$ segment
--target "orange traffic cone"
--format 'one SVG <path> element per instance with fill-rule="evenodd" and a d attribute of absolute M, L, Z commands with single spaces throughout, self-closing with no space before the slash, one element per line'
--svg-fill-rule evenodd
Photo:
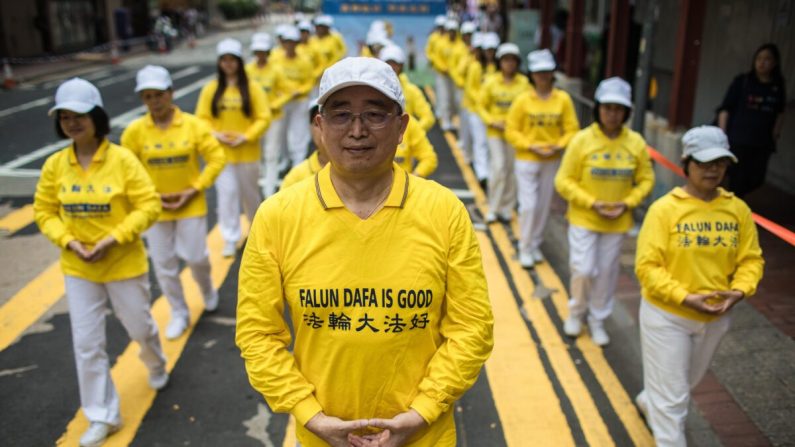
<path fill-rule="evenodd" d="M 120 55 L 118 47 L 118 44 L 115 40 L 111 45 L 110 58 L 111 56 L 111 62 L 114 66 L 120 62 Z"/>
<path fill-rule="evenodd" d="M 192 32 L 190 33 L 188 37 L 188 47 L 192 49 L 196 47 L 196 39 Z"/>
<path fill-rule="evenodd" d="M 13 73 L 8 59 L 3 59 L 3 69 L 4 75 L 3 88 L 10 89 L 14 88 L 17 84 L 13 77 Z"/>
<path fill-rule="evenodd" d="M 168 52 L 168 49 L 166 43 L 165 37 L 161 34 L 158 38 L 158 47 L 159 53 L 163 54 Z"/>

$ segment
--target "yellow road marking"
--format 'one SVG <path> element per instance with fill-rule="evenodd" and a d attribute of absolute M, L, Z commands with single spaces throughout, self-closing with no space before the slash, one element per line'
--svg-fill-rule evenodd
<path fill-rule="evenodd" d="M 134 343 L 130 343 L 125 350 L 117 359 L 111 373 L 113 381 L 117 388 L 121 404 L 122 428 L 116 433 L 109 437 L 103 446 L 108 447 L 129 445 L 134 438 L 140 424 L 156 397 L 156 391 L 148 387 L 148 371 L 138 357 L 139 347 Z M 170 319 L 170 309 L 165 297 L 161 296 L 154 302 L 151 312 L 160 330 L 161 341 L 167 361 L 167 371 L 172 371 L 182 352 L 204 307 L 203 298 L 189 270 L 184 268 L 180 276 L 184 288 L 185 296 L 190 312 L 190 326 L 183 336 L 175 340 L 165 340 L 163 329 Z M 225 258 L 221 256 L 223 242 L 217 225 L 208 235 L 208 246 L 212 268 L 212 280 L 215 287 L 219 287 L 226 277 L 234 258 Z M 58 439 L 57 444 L 67 446 L 78 445 L 80 436 L 88 428 L 88 422 L 82 411 L 78 410 L 75 416 L 68 425 L 64 434 Z M 247 220 L 242 218 L 242 231 L 245 236 L 248 230 Z"/>
<path fill-rule="evenodd" d="M 56 261 L 39 275 L 27 284 L 0 308 L 0 352 L 12 343 L 29 327 L 34 323 L 64 295 L 64 280 L 59 261 Z"/>
<path fill-rule="evenodd" d="M 631 399 L 605 358 L 601 349 L 592 342 L 589 337 L 578 337 L 577 346 L 590 366 L 596 378 L 633 442 L 637 446 L 653 446 L 654 442 L 650 432 L 638 413 Z M 568 296 L 565 288 L 559 278 L 548 264 L 536 265 L 536 271 L 546 286 L 556 290 L 552 295 L 553 302 L 560 316 L 568 316 Z"/>
<path fill-rule="evenodd" d="M 296 423 L 294 417 L 290 414 L 288 421 L 288 423 L 286 427 L 284 440 L 282 446 L 285 447 L 295 447 L 297 443 L 296 434 Z"/>
<path fill-rule="evenodd" d="M 28 204 L 11 212 L 2 218 L 0 218 L 0 233 L 11 234 L 34 222 L 33 205 Z"/>
<path fill-rule="evenodd" d="M 486 364 L 487 376 L 497 411 L 499 415 L 507 445 L 546 445 L 563 446 L 574 445 L 574 440 L 557 396 L 540 359 L 537 346 L 533 342 L 516 308 L 511 292 L 488 237 L 483 232 L 478 234 L 494 317 L 494 332 L 495 346 Z"/>
<path fill-rule="evenodd" d="M 524 308 L 537 330 L 541 345 L 545 348 L 552 368 L 569 400 L 580 423 L 584 436 L 590 445 L 608 446 L 614 445 L 607 428 L 587 388 L 577 370 L 568 352 L 568 348 L 560 336 L 540 300 L 532 299 L 534 286 L 530 278 L 514 258 L 514 250 L 506 232 L 501 225 L 493 225 L 490 229 L 506 261 L 518 291 L 524 303 Z M 463 161 L 460 151 L 451 134 L 446 131 L 445 136 L 464 175 L 466 182 L 471 190 L 480 190 L 479 184 L 471 170 Z M 484 200 L 478 204 L 484 214 L 486 208 L 482 205 L 485 200 L 481 189 L 480 193 Z M 488 263 L 484 255 L 484 264 Z"/>
<path fill-rule="evenodd" d="M 435 93 L 433 89 L 428 85 L 426 85 L 425 87 L 424 85 L 424 90 L 431 102 L 431 103 L 435 105 L 436 101 Z"/>

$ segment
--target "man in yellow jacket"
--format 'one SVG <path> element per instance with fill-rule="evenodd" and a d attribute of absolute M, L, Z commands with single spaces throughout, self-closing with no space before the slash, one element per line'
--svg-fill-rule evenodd
<path fill-rule="evenodd" d="M 406 101 L 406 111 L 411 117 L 415 119 L 423 130 L 427 132 L 432 128 L 436 121 L 431 107 L 419 87 L 412 83 L 403 71 L 403 69 L 406 59 L 404 51 L 399 47 L 395 45 L 390 45 L 380 51 L 379 59 L 390 65 L 399 77 Z"/>
<path fill-rule="evenodd" d="M 183 259 L 190 268 L 205 301 L 205 309 L 210 312 L 215 311 L 218 305 L 218 294 L 212 283 L 211 270 L 206 242 L 207 228 L 207 205 L 204 191 L 212 186 L 225 164 L 224 150 L 205 121 L 182 111 L 173 104 L 173 91 L 171 77 L 165 68 L 158 66 L 146 66 L 137 73 L 135 89 L 148 109 L 148 113 L 132 122 L 121 135 L 121 143 L 140 159 L 152 179 L 161 198 L 163 211 L 158 221 L 144 233 L 158 282 L 172 309 L 172 317 L 164 332 L 167 339 L 176 339 L 189 328 L 190 316 L 179 274 L 179 258 Z M 200 159 L 204 161 L 204 168 L 200 164 Z"/>
<path fill-rule="evenodd" d="M 436 70 L 436 94 L 437 98 L 436 111 L 443 131 L 453 130 L 452 119 L 456 112 L 456 106 L 454 103 L 454 98 L 455 94 L 453 81 L 450 75 L 453 50 L 456 46 L 459 40 L 458 35 L 458 22 L 454 20 L 447 20 L 444 27 L 445 31 L 445 35 L 437 40 L 434 45 L 434 55 L 433 59 Z"/>
<path fill-rule="evenodd" d="M 477 239 L 464 205 L 446 188 L 407 173 L 393 162 L 395 152 L 409 119 L 398 77 L 388 65 L 374 58 L 347 58 L 325 71 L 320 84 L 320 114 L 314 119 L 323 136 L 330 162 L 311 179 L 281 191 L 262 204 L 254 222 L 240 269 L 236 341 L 244 357 L 250 383 L 263 394 L 273 411 L 291 413 L 297 421 L 297 440 L 305 447 L 390 442 L 396 445 L 451 447 L 457 442 L 452 405 L 475 381 L 493 346 L 493 321 Z M 293 353 L 290 327 L 284 318 L 285 307 L 289 308 L 295 335 Z"/>
<path fill-rule="evenodd" d="M 317 47 L 324 58 L 324 70 L 346 56 L 347 50 L 344 39 L 340 33 L 332 29 L 333 25 L 333 17 L 326 15 L 321 15 L 314 19 L 315 31 L 316 34 L 315 39 Z"/>

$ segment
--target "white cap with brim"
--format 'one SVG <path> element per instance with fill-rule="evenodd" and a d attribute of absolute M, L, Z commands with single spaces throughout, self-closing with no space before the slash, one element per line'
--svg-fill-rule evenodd
<path fill-rule="evenodd" d="M 379 45 L 386 46 L 390 41 L 386 31 L 373 30 L 368 32 L 366 36 L 366 45 L 371 46 L 375 45 Z"/>
<path fill-rule="evenodd" d="M 445 24 L 444 25 L 445 30 L 450 31 L 457 31 L 459 28 L 459 23 L 455 20 L 446 20 Z"/>
<path fill-rule="evenodd" d="M 164 91 L 172 87 L 172 81 L 168 70 L 160 66 L 147 65 L 137 72 L 135 93 L 148 89 Z"/>
<path fill-rule="evenodd" d="M 216 48 L 218 57 L 229 54 L 242 58 L 243 55 L 242 50 L 242 45 L 237 39 L 227 38 L 222 40 L 218 43 Z"/>
<path fill-rule="evenodd" d="M 303 20 L 299 22 L 298 21 L 297 28 L 301 31 L 307 31 L 312 32 L 313 30 L 313 26 L 310 20 Z"/>
<path fill-rule="evenodd" d="M 473 48 L 482 48 L 483 44 L 483 42 L 484 34 L 480 32 L 475 32 L 472 37 L 471 44 Z"/>
<path fill-rule="evenodd" d="M 500 44 L 500 39 L 497 34 L 492 32 L 484 33 L 482 47 L 484 49 L 497 49 Z"/>
<path fill-rule="evenodd" d="M 631 96 L 631 85 L 620 77 L 611 77 L 600 82 L 596 89 L 594 99 L 601 104 L 618 104 L 629 108 L 633 107 Z"/>
<path fill-rule="evenodd" d="M 388 45 L 382 49 L 379 53 L 379 59 L 385 62 L 391 61 L 395 62 L 399 64 L 405 64 L 406 58 L 404 51 L 399 47 L 395 45 Z"/>
<path fill-rule="evenodd" d="M 334 93 L 347 87 L 360 86 L 370 87 L 380 92 L 400 106 L 401 110 L 405 110 L 405 100 L 399 78 L 392 68 L 384 62 L 370 57 L 347 57 L 325 70 L 320 81 L 318 103 L 322 108 L 328 98 Z"/>
<path fill-rule="evenodd" d="M 289 26 L 284 29 L 282 33 L 281 38 L 286 41 L 290 41 L 299 42 L 300 40 L 300 34 L 299 29 L 293 26 Z"/>
<path fill-rule="evenodd" d="M 461 26 L 460 30 L 461 34 L 471 34 L 477 31 L 477 24 L 473 22 L 464 22 Z"/>
<path fill-rule="evenodd" d="M 552 52 L 548 49 L 534 50 L 527 55 L 529 72 L 539 72 L 554 71 L 556 67 L 556 63 Z"/>
<path fill-rule="evenodd" d="M 445 15 L 439 15 L 435 17 L 434 22 L 435 27 L 444 27 L 444 26 L 447 20 Z"/>
<path fill-rule="evenodd" d="M 330 16 L 326 15 L 322 15 L 315 18 L 314 22 L 316 26 L 321 26 L 332 27 L 333 25 L 333 18 Z"/>
<path fill-rule="evenodd" d="M 516 56 L 518 59 L 520 56 L 520 49 L 516 44 L 512 43 L 502 43 L 497 49 L 495 56 L 498 60 L 505 56 L 510 55 Z"/>
<path fill-rule="evenodd" d="M 738 161 L 736 157 L 729 149 L 729 144 L 727 136 L 720 127 L 712 126 L 700 126 L 688 130 L 682 137 L 683 148 L 682 159 L 690 157 L 700 162 L 708 162 L 722 158 L 730 158 L 735 164 Z"/>
<path fill-rule="evenodd" d="M 48 111 L 48 115 L 51 115 L 58 110 L 67 110 L 81 114 L 88 113 L 96 107 L 103 107 L 103 102 L 99 91 L 92 83 L 80 78 L 73 78 L 62 83 L 55 92 L 55 105 Z"/>
<path fill-rule="evenodd" d="M 273 40 L 269 34 L 265 33 L 257 33 L 252 36 L 252 42 L 250 47 L 251 51 L 270 51 L 273 47 Z"/>
<path fill-rule="evenodd" d="M 275 34 L 277 38 L 282 38 L 285 29 L 286 29 L 292 26 L 288 24 L 281 24 L 276 26 L 274 33 Z"/>

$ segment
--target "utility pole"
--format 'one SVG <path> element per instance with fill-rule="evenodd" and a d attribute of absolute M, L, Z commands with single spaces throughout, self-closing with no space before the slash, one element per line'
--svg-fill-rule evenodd
<path fill-rule="evenodd" d="M 658 0 L 648 0 L 647 7 L 644 20 L 642 37 L 640 45 L 640 58 L 636 75 L 636 86 L 634 108 L 634 115 L 632 125 L 632 129 L 642 134 L 645 124 L 645 116 L 648 100 L 649 89 L 651 77 L 652 51 L 652 41 L 654 33 L 654 28 L 659 16 L 659 9 Z"/>

